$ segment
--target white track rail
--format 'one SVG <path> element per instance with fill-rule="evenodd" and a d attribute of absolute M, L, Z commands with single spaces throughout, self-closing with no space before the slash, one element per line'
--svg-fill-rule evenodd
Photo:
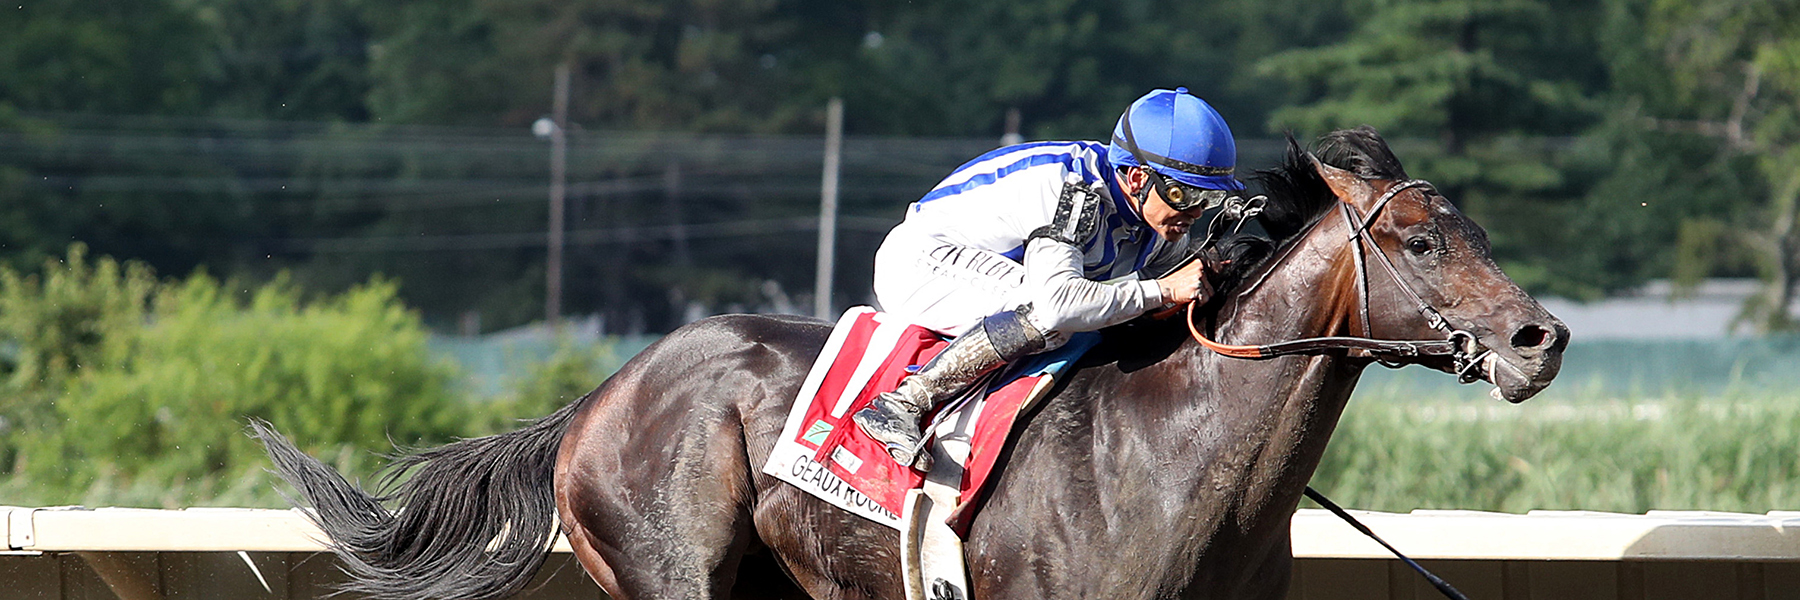
<path fill-rule="evenodd" d="M 297 510 L 222 508 L 193 508 L 178 510 L 60 507 L 48 508 L 2 507 L 8 551 L 22 552 L 324 552 L 324 534 Z M 566 539 L 559 535 L 553 551 L 570 552 Z"/>
<path fill-rule="evenodd" d="M 1628 560 L 1667 560 L 1800 562 L 1800 511 L 1781 511 L 1765 514 L 1659 511 L 1641 515 L 1571 511 L 1534 511 L 1524 515 L 1463 511 L 1418 511 L 1407 514 L 1352 511 L 1373 530 L 1408 555 L 1421 559 L 1609 561 Z M 322 534 L 297 510 L 195 508 L 176 510 L 0 507 L 9 552 L 322 552 Z M 1385 550 L 1324 510 L 1302 509 L 1293 517 L 1293 551 L 1297 558 L 1391 559 Z M 559 538 L 553 551 L 570 552 L 567 541 Z"/>

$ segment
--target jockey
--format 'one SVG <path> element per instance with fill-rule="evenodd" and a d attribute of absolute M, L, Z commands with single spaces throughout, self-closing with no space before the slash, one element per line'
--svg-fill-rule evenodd
<path fill-rule="evenodd" d="M 1111 142 L 1035 142 L 1000 148 L 965 163 L 909 208 L 904 220 L 889 233 L 875 256 L 874 291 L 883 310 L 956 339 L 893 392 L 880 395 L 852 417 L 865 433 L 884 444 L 898 463 L 927 469 L 929 453 L 922 453 L 921 415 L 959 394 L 986 373 L 1022 357 L 1058 347 L 1072 334 L 1116 325 L 1151 310 L 1204 300 L 1209 292 L 1197 260 L 1154 280 L 1150 278 L 1187 257 L 1190 224 L 1244 186 L 1232 176 L 1236 157 L 1235 142 L 1223 118 L 1203 100 L 1182 89 L 1153 91 L 1132 103 L 1118 121 Z"/>

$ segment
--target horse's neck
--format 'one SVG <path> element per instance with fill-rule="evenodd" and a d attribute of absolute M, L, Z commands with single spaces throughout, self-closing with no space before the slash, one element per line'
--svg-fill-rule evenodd
<path fill-rule="evenodd" d="M 1186 461 L 1197 468 L 1170 488 L 1191 515 L 1177 528 L 1194 527 L 1184 534 L 1196 540 L 1222 541 L 1233 536 L 1254 538 L 1266 544 L 1277 544 L 1304 486 L 1316 466 L 1363 363 L 1336 356 L 1289 357 L 1258 361 L 1223 357 L 1190 342 L 1142 378 L 1137 396 L 1163 400 L 1146 409 L 1127 409 L 1138 424 L 1108 423 L 1111 432 L 1135 426 L 1125 435 L 1169 454 L 1159 457 L 1171 463 Z M 1346 334 L 1361 326 L 1355 264 L 1344 241 L 1348 229 L 1329 215 L 1251 290 L 1227 302 L 1219 314 L 1218 340 L 1234 344 L 1262 344 L 1311 337 Z"/>
<path fill-rule="evenodd" d="M 1122 590 L 1141 589 L 1146 597 L 1169 596 L 1185 588 L 1232 589 L 1248 585 L 1267 563 L 1288 557 L 1287 524 L 1358 372 L 1358 364 L 1335 357 L 1288 357 L 1265 361 L 1234 359 L 1211 353 L 1190 340 L 1162 360 L 1148 365 L 1126 361 L 1114 369 L 1085 369 L 1031 423 L 971 543 L 976 554 L 1010 551 L 1048 539 L 1056 542 L 1037 549 L 1046 560 L 1091 561 L 1100 580 L 1078 583 L 1120 597 Z M 1255 290 L 1230 300 L 1221 314 L 1223 340 L 1229 343 L 1265 343 L 1338 332 L 1356 324 L 1355 274 L 1341 240 L 1348 233 L 1341 223 L 1324 222 L 1307 235 Z M 1118 565 L 1163 565 L 1145 571 Z M 1028 531 L 1042 526 L 1042 538 Z"/>
<path fill-rule="evenodd" d="M 1251 457 L 1238 497 L 1247 511 L 1274 510 L 1285 520 L 1322 456 L 1330 436 L 1366 361 L 1331 355 L 1252 361 L 1230 358 L 1208 352 L 1193 344 L 1190 366 L 1232 376 L 1216 377 L 1213 398 L 1219 403 L 1236 405 L 1256 425 L 1232 433 L 1260 439 L 1258 456 Z M 1228 344 L 1260 344 L 1323 336 L 1362 335 L 1364 299 L 1347 222 L 1335 215 L 1326 215 L 1321 223 L 1298 242 L 1286 260 L 1272 267 L 1259 285 L 1224 304 L 1217 318 L 1219 340 Z"/>
<path fill-rule="evenodd" d="M 1343 220 L 1329 213 L 1265 273 L 1249 288 L 1224 303 L 1214 321 L 1220 322 L 1219 339 L 1223 343 L 1258 344 L 1312 337 L 1360 334 L 1351 330 L 1362 327 L 1361 307 L 1363 300 L 1357 279 L 1361 276 L 1352 257 L 1355 248 L 1349 240 L 1349 231 Z"/>

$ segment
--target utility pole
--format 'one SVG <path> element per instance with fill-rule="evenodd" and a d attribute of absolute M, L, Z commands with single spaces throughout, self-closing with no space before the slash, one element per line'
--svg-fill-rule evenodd
<path fill-rule="evenodd" d="M 570 90 L 570 64 L 564 61 L 556 67 L 555 72 L 552 120 L 554 125 L 550 134 L 551 152 L 549 203 L 549 219 L 545 316 L 547 323 L 552 330 L 559 328 L 561 323 L 562 270 L 565 239 L 565 212 L 567 141 L 566 129 Z"/>
<path fill-rule="evenodd" d="M 828 320 L 832 318 L 832 294 L 834 267 L 836 228 L 838 208 L 838 194 L 843 122 L 843 104 L 841 98 L 834 97 L 828 103 L 823 167 L 814 300 L 814 313 L 817 318 Z"/>

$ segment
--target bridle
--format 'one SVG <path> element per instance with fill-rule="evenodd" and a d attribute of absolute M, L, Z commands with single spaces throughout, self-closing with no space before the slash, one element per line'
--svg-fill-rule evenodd
<path fill-rule="evenodd" d="M 1414 188 L 1432 189 L 1431 183 L 1413 178 L 1394 185 L 1379 198 L 1365 219 L 1350 203 L 1339 198 L 1339 208 L 1352 232 L 1347 242 L 1353 244 L 1360 303 L 1362 337 L 1315 337 L 1261 345 L 1230 345 L 1214 342 L 1201 333 L 1196 323 L 1199 303 L 1190 301 L 1185 320 L 1191 336 L 1205 348 L 1228 357 L 1259 360 L 1291 355 L 1318 354 L 1340 350 L 1362 354 L 1390 367 L 1403 366 L 1398 359 L 1431 356 L 1450 356 L 1460 382 L 1469 384 L 1479 378 L 1478 368 L 1493 354 L 1481 346 L 1472 333 L 1452 327 L 1441 314 L 1410 287 L 1368 230 L 1398 193 Z M 1431 327 L 1446 334 L 1445 340 L 1385 340 L 1373 338 L 1369 313 L 1370 293 L 1367 260 L 1370 250 L 1404 296 L 1411 300 Z M 1322 494 L 1307 485 L 1303 493 L 1390 551 L 1422 576 L 1450 600 L 1469 600 L 1459 590 L 1399 551 Z M 1246 200 L 1240 197 L 1226 198 L 1208 226 L 1207 238 L 1194 248 L 1194 254 L 1170 272 L 1195 259 L 1214 241 L 1224 221 L 1236 221 L 1234 232 L 1263 210 L 1263 196 Z M 1291 242 L 1257 280 L 1239 292 L 1240 296 L 1258 288 L 1293 252 L 1300 244 Z M 1144 164 L 1148 164 L 1133 142 L 1128 119 L 1124 128 L 1126 146 Z M 1158 175 L 1152 171 L 1150 181 L 1166 199 L 1168 193 Z M 1323 221 L 1314 219 L 1295 239 L 1306 237 Z"/>
<path fill-rule="evenodd" d="M 1479 378 L 1478 369 L 1492 356 L 1491 351 L 1482 347 L 1472 333 L 1453 327 L 1401 277 L 1397 268 L 1375 242 L 1369 229 L 1399 192 L 1415 188 L 1432 189 L 1431 183 L 1413 178 L 1394 185 L 1380 197 L 1364 219 L 1350 203 L 1339 198 L 1339 208 L 1352 232 L 1347 242 L 1353 244 L 1360 303 L 1362 337 L 1317 337 L 1260 345 L 1230 345 L 1214 342 L 1201 333 L 1196 323 L 1198 303 L 1189 303 L 1186 319 L 1190 334 L 1205 348 L 1228 357 L 1259 360 L 1291 355 L 1314 354 L 1343 350 L 1368 356 L 1389 367 L 1403 366 L 1397 359 L 1430 356 L 1451 356 L 1460 383 L 1471 383 Z M 1372 253 L 1403 295 L 1413 303 L 1430 327 L 1446 334 L 1442 340 L 1385 340 L 1373 338 L 1369 313 L 1370 293 L 1367 258 Z M 1311 486 L 1306 486 L 1303 493 L 1391 552 L 1423 577 L 1450 600 L 1469 600 L 1459 590 L 1405 555 Z M 1256 289 L 1292 254 L 1298 243 L 1290 243 L 1256 281 L 1239 292 L 1240 296 Z M 1309 225 L 1295 239 L 1305 237 L 1325 219 L 1320 218 Z"/>
<path fill-rule="evenodd" d="M 1423 299 L 1402 277 L 1392 261 L 1374 241 L 1370 228 L 1387 206 L 1399 193 L 1414 188 L 1433 189 L 1430 182 L 1411 178 L 1394 185 L 1379 198 L 1365 219 L 1349 202 L 1339 199 L 1339 208 L 1352 232 L 1347 242 L 1353 244 L 1359 294 L 1362 331 L 1362 337 L 1337 336 L 1308 338 L 1260 345 L 1231 345 L 1214 342 L 1201 333 L 1196 324 L 1196 304 L 1190 304 L 1186 320 L 1190 333 L 1201 345 L 1214 352 L 1228 357 L 1259 360 L 1291 355 L 1320 354 L 1340 350 L 1358 352 L 1391 367 L 1399 366 L 1399 359 L 1433 356 L 1449 356 L 1460 381 L 1468 384 L 1480 378 L 1478 370 L 1492 352 L 1480 345 L 1472 333 L 1452 327 L 1440 312 Z M 1445 333 L 1446 339 L 1424 340 L 1385 340 L 1372 337 L 1370 315 L 1370 291 L 1367 258 L 1373 255 L 1403 295 L 1412 302 L 1431 328 Z M 1240 293 L 1247 293 L 1256 288 L 1290 256 L 1297 244 L 1290 244 L 1262 276 Z M 1304 237 L 1324 219 L 1318 219 L 1299 235 Z"/>

